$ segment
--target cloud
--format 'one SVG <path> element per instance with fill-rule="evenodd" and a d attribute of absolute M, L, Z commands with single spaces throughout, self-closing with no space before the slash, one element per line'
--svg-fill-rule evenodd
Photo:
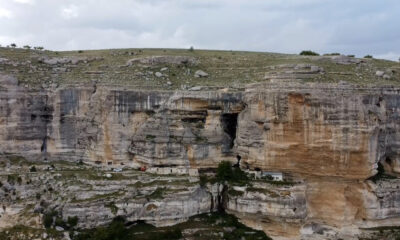
<path fill-rule="evenodd" d="M 396 0 L 386 0 L 385 4 L 372 0 L 327 0 L 323 1 L 317 0 L 190 0 L 85 0 L 41 0 L 40 4 L 31 0 L 0 0 L 0 44 L 5 45 L 15 42 L 19 45 L 41 45 L 49 49 L 63 50 L 104 48 L 147 47 L 160 47 L 186 48 L 192 45 L 196 48 L 235 50 L 244 50 L 297 53 L 305 49 L 310 49 L 321 53 L 336 52 L 361 56 L 368 54 L 387 57 L 389 52 L 400 53 L 400 30 L 397 25 L 400 20 L 400 2 Z"/>
<path fill-rule="evenodd" d="M 79 16 L 78 7 L 74 5 L 69 5 L 71 6 L 66 7 L 61 10 L 61 14 L 63 18 L 68 19 L 77 18 Z"/>
<path fill-rule="evenodd" d="M 34 0 L 13 0 L 14 2 L 24 4 L 34 4 Z"/>
<path fill-rule="evenodd" d="M 12 18 L 13 16 L 12 12 L 9 10 L 2 8 L 0 8 L 0 18 Z"/>

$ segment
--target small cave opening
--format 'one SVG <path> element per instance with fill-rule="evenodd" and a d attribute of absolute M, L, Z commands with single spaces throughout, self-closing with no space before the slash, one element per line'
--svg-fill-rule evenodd
<path fill-rule="evenodd" d="M 41 147 L 41 152 L 42 152 L 46 153 L 47 151 L 47 137 L 43 138 L 43 139 Z"/>
<path fill-rule="evenodd" d="M 228 114 L 223 114 L 221 117 L 222 126 L 225 133 L 227 133 L 230 138 L 229 147 L 229 149 L 232 149 L 234 145 L 234 141 L 236 137 L 237 128 L 237 124 L 238 114 L 236 113 L 230 113 Z"/>

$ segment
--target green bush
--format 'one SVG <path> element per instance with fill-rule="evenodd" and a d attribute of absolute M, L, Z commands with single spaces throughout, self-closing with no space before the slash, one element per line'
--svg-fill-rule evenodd
<path fill-rule="evenodd" d="M 74 240 L 121 240 L 130 239 L 128 236 L 128 231 L 125 227 L 124 221 L 125 223 L 125 221 L 123 217 L 117 217 L 106 227 L 99 227 L 86 232 L 80 234 L 75 237 L 74 236 Z"/>
<path fill-rule="evenodd" d="M 67 222 L 68 226 L 72 228 L 76 226 L 78 222 L 78 217 L 76 216 L 72 217 L 69 217 L 67 218 Z"/>
<path fill-rule="evenodd" d="M 367 55 L 363 57 L 366 58 L 372 59 L 374 57 L 371 55 Z"/>
<path fill-rule="evenodd" d="M 219 163 L 217 170 L 216 177 L 219 183 L 220 182 L 229 181 L 233 180 L 233 173 L 231 163 L 227 161 L 221 161 L 223 162 Z"/>
<path fill-rule="evenodd" d="M 201 175 L 200 178 L 200 185 L 201 187 L 205 187 L 208 181 L 207 176 L 203 175 Z"/>
<path fill-rule="evenodd" d="M 63 229 L 68 229 L 68 225 L 67 224 L 62 218 L 63 217 L 57 216 L 55 219 L 54 225 L 57 226 L 65 228 Z"/>
<path fill-rule="evenodd" d="M 300 52 L 300 55 L 307 56 L 319 56 L 319 54 L 310 50 L 302 50 L 304 51 Z"/>
<path fill-rule="evenodd" d="M 324 54 L 324 56 L 338 56 L 342 54 L 339 53 L 326 53 L 328 54 Z"/>
<path fill-rule="evenodd" d="M 244 172 L 238 167 L 236 167 L 232 168 L 232 166 L 230 162 L 226 161 L 222 161 L 218 166 L 216 176 L 216 178 L 218 182 L 224 182 L 226 181 L 232 183 L 236 183 L 242 185 L 247 184 L 249 179 L 248 178 L 245 172 Z"/>
<path fill-rule="evenodd" d="M 163 193 L 165 189 L 166 188 L 157 188 L 156 190 L 149 195 L 148 194 L 148 198 L 153 199 L 162 199 L 163 197 Z"/>
<path fill-rule="evenodd" d="M 53 216 L 54 218 L 53 212 L 49 212 L 51 213 L 45 213 L 43 216 L 42 220 L 43 224 L 45 227 L 46 228 L 50 228 L 53 224 Z"/>
<path fill-rule="evenodd" d="M 30 168 L 30 172 L 37 172 L 37 170 L 35 166 L 33 166 Z"/>

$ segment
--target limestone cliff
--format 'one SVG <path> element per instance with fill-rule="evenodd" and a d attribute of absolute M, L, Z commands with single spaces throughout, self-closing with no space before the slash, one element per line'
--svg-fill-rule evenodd
<path fill-rule="evenodd" d="M 322 67 L 295 64 L 270 67 L 263 77 L 263 82 L 249 84 L 241 88 L 203 88 L 188 90 L 145 90 L 132 87 L 111 86 L 100 83 L 45 86 L 40 89 L 19 84 L 17 77 L 11 74 L 0 74 L 0 151 L 4 160 L 2 167 L 2 182 L 7 182 L 9 174 L 25 174 L 20 184 L 4 183 L 0 195 L 6 209 L 1 210 L 0 227 L 5 227 L 27 217 L 28 206 L 44 207 L 37 204 L 41 197 L 35 198 L 45 184 L 58 194 L 46 192 L 47 208 L 55 207 L 64 217 L 80 215 L 82 227 L 90 227 L 108 222 L 117 215 L 125 215 L 130 221 L 143 220 L 156 225 L 169 225 L 184 221 L 193 215 L 216 210 L 223 187 L 217 185 L 199 186 L 197 171 L 212 169 L 225 160 L 239 164 L 242 169 L 258 172 L 278 172 L 283 174 L 285 181 L 279 184 L 255 179 L 251 187 L 236 186 L 225 196 L 225 210 L 239 217 L 242 222 L 254 228 L 262 230 L 275 239 L 355 239 L 366 234 L 365 229 L 400 226 L 400 147 L 400 89 L 396 87 L 339 83 L 319 83 L 302 81 L 325 74 Z M 38 166 L 62 162 L 87 166 L 74 174 L 50 172 L 43 175 L 29 172 L 29 167 L 16 167 L 12 160 L 19 156 Z M 124 172 L 119 179 L 107 179 L 106 172 L 91 173 L 92 166 L 100 168 L 124 168 Z M 144 167 L 165 175 L 140 174 L 128 169 Z M 198 61 L 174 58 L 170 64 L 198 64 Z M 166 64 L 162 57 L 164 62 L 135 60 L 127 64 Z M 363 64 L 340 58 L 335 60 L 339 64 Z M 181 177 L 166 174 L 184 173 Z"/>

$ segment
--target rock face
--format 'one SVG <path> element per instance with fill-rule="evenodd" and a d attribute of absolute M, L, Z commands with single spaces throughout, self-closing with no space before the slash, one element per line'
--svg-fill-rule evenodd
<path fill-rule="evenodd" d="M 395 177 L 400 175 L 400 89 L 388 87 L 360 87 L 353 85 L 319 84 L 302 84 L 291 82 L 249 85 L 245 91 L 143 91 L 96 86 L 74 86 L 43 90 L 32 90 L 19 86 L 11 76 L 0 75 L 0 152 L 7 156 L 18 155 L 37 163 L 48 161 L 82 162 L 97 166 L 147 167 L 197 169 L 215 168 L 222 160 L 238 162 L 243 169 L 280 172 L 292 180 L 293 184 L 285 186 L 261 183 L 254 183 L 253 188 L 236 189 L 243 194 L 228 194 L 226 210 L 238 216 L 244 223 L 263 230 L 276 239 L 288 239 L 313 238 L 330 239 L 358 237 L 364 228 L 400 225 L 400 180 Z M 90 196 L 90 191 L 77 193 L 72 183 L 65 194 L 77 197 L 64 202 L 62 208 L 63 216 L 78 215 L 87 220 L 81 223 L 83 227 L 104 223 L 117 214 L 126 215 L 129 220 L 144 220 L 159 225 L 169 225 L 193 215 L 215 209 L 220 190 L 214 186 L 206 190 L 196 185 L 184 189 L 170 187 L 176 191 L 161 200 L 153 201 L 132 198 L 126 193 L 138 191 L 128 187 L 138 181 L 129 180 L 116 182 L 84 180 L 93 191 L 103 191 Z M 188 59 L 172 58 L 133 59 L 130 64 L 165 61 L 180 64 Z M 9 200 L 7 207 L 14 210 L 2 214 L 0 221 L 5 221 L 24 207 Z M 299 66 L 299 71 L 285 74 L 318 74 L 324 69 L 308 66 Z M 97 201 L 95 195 L 121 194 L 121 198 L 113 198 L 112 206 Z M 395 178 L 389 179 L 368 180 L 378 173 L 378 166 Z M 144 194 L 150 194 L 158 189 L 143 188 Z M 277 78 L 271 72 L 268 79 Z M 1 199 L 9 199 L 4 195 L 0 195 Z M 63 185 L 61 180 L 53 183 Z"/>

